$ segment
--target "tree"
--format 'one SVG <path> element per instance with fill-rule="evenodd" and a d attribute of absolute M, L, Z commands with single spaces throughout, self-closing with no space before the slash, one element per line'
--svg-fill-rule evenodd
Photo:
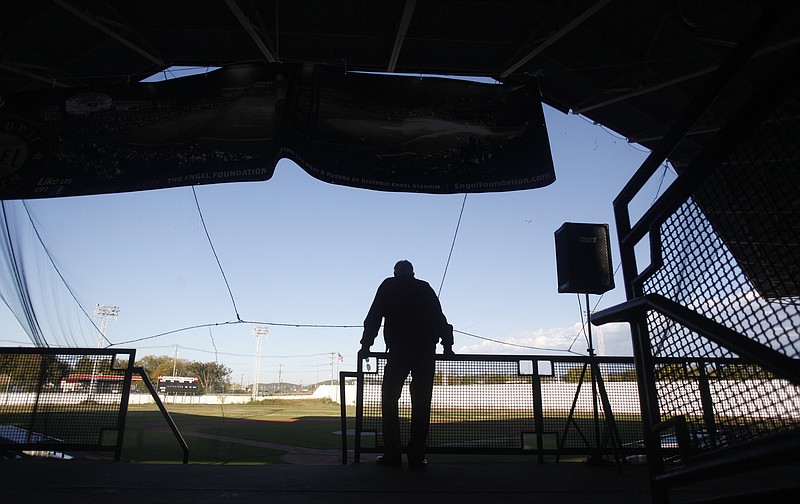
<path fill-rule="evenodd" d="M 36 390 L 39 386 L 54 385 L 59 383 L 61 379 L 67 376 L 70 371 L 70 366 L 52 355 L 28 354 L 2 354 L 0 358 L 0 374 L 5 377 L 3 381 L 9 386 L 18 386 L 26 390 Z"/>
<path fill-rule="evenodd" d="M 672 381 L 685 380 L 692 376 L 697 374 L 697 370 L 693 370 L 687 369 L 685 363 L 679 362 L 674 362 L 661 365 L 657 365 L 655 369 L 656 379 L 663 381 Z"/>
<path fill-rule="evenodd" d="M 137 361 L 137 366 L 143 367 L 151 381 L 155 382 L 159 376 L 173 376 L 171 375 L 184 376 L 190 374 L 189 370 L 192 363 L 185 359 L 175 359 L 169 356 L 145 356 Z"/>
<path fill-rule="evenodd" d="M 198 378 L 200 393 L 212 393 L 223 392 L 225 385 L 229 380 L 232 370 L 225 365 L 214 362 L 209 362 L 203 363 L 194 361 L 188 364 L 188 370 L 190 375 Z"/>
<path fill-rule="evenodd" d="M 583 374 L 583 366 L 576 366 L 568 369 L 562 376 L 562 380 L 565 382 L 579 382 L 582 374 Z M 591 371 L 590 367 L 587 367 L 584 377 L 584 380 L 587 381 L 591 379 Z"/>
<path fill-rule="evenodd" d="M 137 361 L 137 366 L 144 368 L 151 381 L 156 381 L 159 376 L 179 376 L 194 377 L 198 379 L 198 388 L 200 393 L 210 393 L 223 392 L 225 387 L 229 380 L 232 370 L 225 365 L 214 362 L 207 362 L 191 361 L 184 359 L 175 359 L 169 356 L 145 356 Z"/>

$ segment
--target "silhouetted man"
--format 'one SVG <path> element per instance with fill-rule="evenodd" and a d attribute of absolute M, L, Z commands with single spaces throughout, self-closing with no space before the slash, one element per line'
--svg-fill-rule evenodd
<path fill-rule="evenodd" d="M 446 355 L 452 355 L 453 336 L 452 327 L 447 321 L 435 292 L 427 282 L 415 278 L 412 263 L 403 259 L 394 266 L 394 276 L 386 279 L 380 285 L 364 322 L 361 353 L 368 352 L 376 337 L 383 318 L 384 322 L 383 334 L 388 353 L 382 386 L 382 416 L 385 453 L 376 460 L 381 464 L 391 466 L 400 466 L 402 462 L 402 449 L 398 405 L 404 383 L 410 372 L 412 379 L 410 386 L 412 405 L 411 434 L 407 451 L 408 462 L 411 469 L 425 468 L 425 446 L 429 428 L 433 382 L 434 378 L 436 345 L 441 340 Z"/>

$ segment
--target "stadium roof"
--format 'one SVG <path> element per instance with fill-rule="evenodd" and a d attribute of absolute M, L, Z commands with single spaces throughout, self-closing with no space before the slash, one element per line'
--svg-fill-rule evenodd
<path fill-rule="evenodd" d="M 219 0 L 215 1 L 177 0 L 98 1 L 86 0 L 15 0 L 3 3 L 0 18 L 0 92 L 18 92 L 53 87 L 81 87 L 134 82 L 173 65 L 221 66 L 250 61 L 312 62 L 353 70 L 452 75 L 488 76 L 512 84 L 538 79 L 544 102 L 564 112 L 578 113 L 652 149 L 710 76 L 750 30 L 769 2 L 722 0 L 698 2 L 690 0 L 292 0 Z M 791 8 L 747 65 L 670 156 L 674 164 L 685 165 L 720 126 L 761 77 L 775 67 L 800 40 L 797 8 Z"/>

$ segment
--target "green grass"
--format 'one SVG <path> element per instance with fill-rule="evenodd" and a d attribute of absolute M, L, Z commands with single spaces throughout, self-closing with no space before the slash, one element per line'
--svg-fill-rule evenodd
<path fill-rule="evenodd" d="M 262 442 L 322 449 L 341 449 L 341 436 L 336 432 L 341 430 L 339 405 L 321 400 L 285 401 L 271 400 L 252 403 L 228 405 L 198 405 L 168 404 L 167 409 L 189 447 L 191 463 L 226 464 L 267 464 L 282 463 L 281 456 L 285 450 L 246 444 L 250 442 Z M 131 405 L 128 410 L 122 457 L 132 462 L 149 463 L 178 463 L 182 461 L 183 452 L 165 420 L 155 405 Z M 219 436 L 225 439 L 209 439 L 196 435 Z M 348 415 L 354 414 L 351 408 Z"/>
<path fill-rule="evenodd" d="M 226 443 L 189 436 L 183 436 L 189 448 L 189 457 L 192 464 L 280 464 L 283 451 L 237 444 L 233 443 Z M 136 428 L 131 430 L 126 428 L 126 434 L 123 450 L 123 459 L 136 463 L 182 463 L 183 452 L 171 431 L 166 431 Z"/>
<path fill-rule="evenodd" d="M 288 400 L 267 400 L 254 403 L 223 405 L 168 404 L 167 409 L 190 448 L 190 463 L 217 464 L 280 464 L 287 445 L 307 448 L 341 450 L 340 406 L 329 401 L 308 399 L 300 401 Z M 128 411 L 122 455 L 124 459 L 136 463 L 181 463 L 183 455 L 182 450 L 156 405 L 131 405 Z M 432 454 L 428 457 L 433 461 L 459 462 L 470 461 L 537 461 L 535 452 L 519 455 L 476 455 Z M 459 422 L 436 425 L 430 434 L 448 436 L 447 432 L 437 434 L 437 429 L 457 429 L 460 434 L 474 432 L 481 437 L 485 432 L 503 432 L 504 425 L 475 426 L 484 422 L 469 421 L 470 415 L 465 411 Z M 547 433 L 544 439 L 545 448 L 554 449 L 564 424 L 564 418 L 550 416 L 544 420 Z M 639 418 L 618 416 L 617 421 L 625 441 L 627 436 L 640 436 Z M 575 418 L 576 422 L 584 433 L 592 436 L 592 422 L 586 418 Z M 583 446 L 576 429 L 570 427 L 567 446 Z M 584 460 L 586 455 L 565 454 L 559 459 L 564 462 Z M 355 407 L 347 409 L 348 429 L 354 429 Z M 520 419 L 509 419 L 513 428 L 519 429 Z M 531 425 L 534 420 L 522 418 Z M 553 460 L 555 456 L 547 456 L 545 460 Z M 372 454 L 364 453 L 366 461 Z M 369 438 L 364 446 L 368 450 Z M 267 447 L 260 443 L 271 443 Z M 351 449 L 353 440 L 349 439 Z"/>

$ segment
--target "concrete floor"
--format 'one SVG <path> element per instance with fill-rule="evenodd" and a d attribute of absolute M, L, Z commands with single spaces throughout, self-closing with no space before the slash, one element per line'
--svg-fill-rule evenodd
<path fill-rule="evenodd" d="M 374 456 L 364 456 L 360 464 L 338 465 L 283 464 L 279 465 L 177 465 L 135 464 L 102 460 L 62 460 L 40 459 L 0 460 L 0 502 L 54 502 L 59 504 L 102 502 L 151 504 L 164 503 L 216 504 L 229 502 L 239 504 L 260 503 L 332 503 L 377 502 L 383 504 L 440 502 L 513 504 L 518 503 L 647 503 L 651 502 L 646 467 L 637 465 L 599 466 L 577 463 L 494 462 L 488 463 L 432 463 L 423 471 L 411 471 L 406 468 L 388 468 L 374 464 Z M 782 502 L 785 496 L 797 496 L 800 466 L 793 465 L 759 472 L 757 476 L 735 477 L 673 490 L 670 495 L 670 503 L 683 503 L 720 497 L 730 493 L 741 496 L 754 487 L 766 484 L 784 489 L 770 502 Z M 746 499 L 732 498 L 721 502 L 738 502 Z"/>

